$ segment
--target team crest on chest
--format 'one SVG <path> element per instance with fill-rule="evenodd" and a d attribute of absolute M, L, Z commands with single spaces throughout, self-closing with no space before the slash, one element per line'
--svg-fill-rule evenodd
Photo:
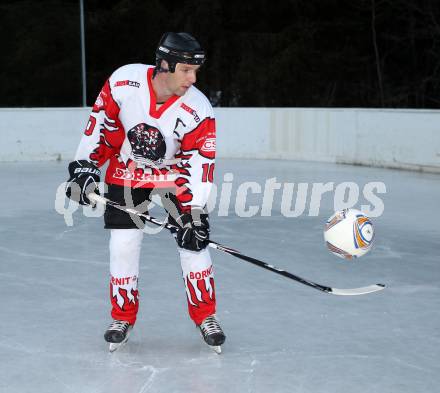
<path fill-rule="evenodd" d="M 127 136 L 132 149 L 132 154 L 136 161 L 140 162 L 149 161 L 156 161 L 161 159 L 165 156 L 166 146 L 163 136 L 159 129 L 156 128 L 145 123 L 140 123 L 128 131 Z"/>

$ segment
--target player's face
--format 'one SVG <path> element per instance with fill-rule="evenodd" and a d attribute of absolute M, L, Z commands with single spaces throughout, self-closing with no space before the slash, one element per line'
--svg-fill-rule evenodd
<path fill-rule="evenodd" d="M 196 82 L 196 75 L 200 67 L 199 65 L 194 65 L 179 63 L 177 63 L 175 69 L 175 73 L 169 73 L 168 86 L 172 93 L 178 96 L 184 95 L 189 88 Z"/>

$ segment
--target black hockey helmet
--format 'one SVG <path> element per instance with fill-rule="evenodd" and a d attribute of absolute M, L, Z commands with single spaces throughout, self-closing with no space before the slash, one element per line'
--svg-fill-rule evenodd
<path fill-rule="evenodd" d="M 205 54 L 199 43 L 194 37 L 187 33 L 182 32 L 178 33 L 171 32 L 167 32 L 160 39 L 156 52 L 156 70 L 159 72 L 175 72 L 176 63 L 182 63 L 196 65 L 202 65 L 205 60 Z M 161 68 L 161 60 L 166 60 L 170 70 L 165 70 Z"/>

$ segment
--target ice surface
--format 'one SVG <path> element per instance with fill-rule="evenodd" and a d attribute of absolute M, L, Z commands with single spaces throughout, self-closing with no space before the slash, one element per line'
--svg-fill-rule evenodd
<path fill-rule="evenodd" d="M 328 295 L 216 251 L 212 251 L 215 266 L 218 314 L 228 339 L 220 356 L 207 348 L 186 313 L 186 301 L 174 240 L 166 233 L 144 237 L 140 282 L 141 304 L 138 322 L 126 347 L 111 355 L 102 335 L 109 322 L 108 277 L 108 232 L 102 229 L 102 218 L 87 218 L 78 210 L 73 217 L 73 226 L 69 227 L 54 208 L 55 190 L 67 178 L 66 162 L 0 163 L 3 186 L 0 196 L 0 295 L 1 302 L 0 335 L 0 391 L 9 393 L 116 392 L 190 392 L 194 393 L 277 392 L 349 393 L 378 392 L 436 392 L 440 382 L 440 276 L 439 257 L 440 237 L 439 218 L 440 176 L 408 172 L 340 165 L 282 161 L 218 160 L 216 182 L 221 184 L 225 172 L 233 172 L 232 199 L 228 217 L 212 214 L 212 239 L 321 284 L 342 288 L 359 287 L 382 282 L 389 287 L 379 293 L 356 297 L 340 297 Z M 374 219 L 377 241 L 371 253 L 353 263 L 343 262 L 326 251 L 322 237 L 323 224 L 333 210 L 333 193 L 324 194 L 318 216 L 308 216 L 309 195 L 305 215 L 287 218 L 280 214 L 280 190 L 276 191 L 272 216 L 237 217 L 234 212 L 235 195 L 238 185 L 245 181 L 263 184 L 273 176 L 280 182 L 328 183 L 355 182 L 362 186 L 371 181 L 384 182 L 388 193 L 377 195 L 384 201 L 384 214 Z M 261 203 L 262 195 L 253 195 L 247 205 Z M 357 207 L 368 202 L 361 196 Z"/>

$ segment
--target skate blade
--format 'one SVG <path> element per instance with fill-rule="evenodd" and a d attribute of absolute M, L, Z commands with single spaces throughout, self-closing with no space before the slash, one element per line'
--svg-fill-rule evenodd
<path fill-rule="evenodd" d="M 215 353 L 219 354 L 223 353 L 222 352 L 221 346 L 210 346 L 213 350 Z"/>
<path fill-rule="evenodd" d="M 127 341 L 127 339 L 126 339 L 120 343 L 110 343 L 109 346 L 109 352 L 112 353 L 123 347 Z"/>

